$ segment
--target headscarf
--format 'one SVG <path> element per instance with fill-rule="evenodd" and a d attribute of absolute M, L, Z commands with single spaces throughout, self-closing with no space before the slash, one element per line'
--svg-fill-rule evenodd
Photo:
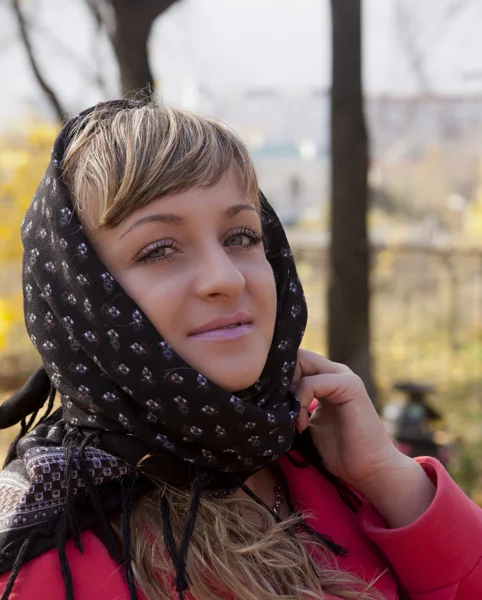
<path fill-rule="evenodd" d="M 69 537 L 82 550 L 81 531 L 98 525 L 111 556 L 124 563 L 131 597 L 136 598 L 129 553 L 131 507 L 133 499 L 151 490 L 152 479 L 193 491 L 193 501 L 180 547 L 174 541 L 166 502 L 162 505 L 165 541 L 176 571 L 176 586 L 181 598 L 187 586 L 186 555 L 201 493 L 232 494 L 253 473 L 276 460 L 293 446 L 299 401 L 289 389 L 295 369 L 297 352 L 306 324 L 306 303 L 283 227 L 267 200 L 260 194 L 262 223 L 268 260 L 274 272 L 277 291 L 277 315 L 272 343 L 262 375 L 250 388 L 234 394 L 222 389 L 184 361 L 171 347 L 96 255 L 77 215 L 61 172 L 62 159 L 73 134 L 95 106 L 67 123 L 55 141 L 50 163 L 22 223 L 24 312 L 27 331 L 44 364 L 23 389 L 0 408 L 0 426 L 5 427 L 21 420 L 23 429 L 11 449 L 0 479 L 0 571 L 13 570 L 3 598 L 7 598 L 22 563 L 53 546 L 57 548 L 68 600 L 73 598 L 73 586 L 64 544 Z M 123 513 L 124 557 L 116 544 L 106 516 L 121 508 Z M 111 109 L 136 110 L 138 102 L 118 101 L 107 104 Z M 47 412 L 30 431 L 39 410 L 48 398 Z M 61 408 L 50 415 L 56 391 L 61 397 Z"/>

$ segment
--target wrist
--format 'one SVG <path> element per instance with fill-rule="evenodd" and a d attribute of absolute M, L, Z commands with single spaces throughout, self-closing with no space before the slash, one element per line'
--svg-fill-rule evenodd
<path fill-rule="evenodd" d="M 357 489 L 370 501 L 388 490 L 398 486 L 400 480 L 406 477 L 410 477 L 410 473 L 414 472 L 418 464 L 411 458 L 403 454 L 394 447 L 393 452 L 378 465 L 370 470 L 369 475 L 358 484 Z"/>
<path fill-rule="evenodd" d="M 358 489 L 386 520 L 390 527 L 397 528 L 406 526 L 417 520 L 429 507 L 435 495 L 435 487 L 419 463 L 412 459 L 400 453 L 395 460 L 386 467 L 375 474 Z"/>

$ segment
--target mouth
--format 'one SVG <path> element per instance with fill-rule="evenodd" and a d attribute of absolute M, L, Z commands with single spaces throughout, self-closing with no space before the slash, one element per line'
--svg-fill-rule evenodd
<path fill-rule="evenodd" d="M 233 340 L 246 335 L 251 332 L 254 326 L 251 318 L 247 314 L 239 313 L 231 316 L 221 317 L 209 322 L 192 331 L 189 335 L 189 338 L 209 340 Z"/>

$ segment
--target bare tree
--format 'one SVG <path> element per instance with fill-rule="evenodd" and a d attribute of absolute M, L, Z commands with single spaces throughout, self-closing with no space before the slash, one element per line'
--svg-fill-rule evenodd
<path fill-rule="evenodd" d="M 348 365 L 362 378 L 373 400 L 375 396 L 370 349 L 370 293 L 369 286 L 370 252 L 367 228 L 368 194 L 368 138 L 364 116 L 361 71 L 361 0 L 331 0 L 332 24 L 333 34 L 331 116 L 331 232 L 330 273 L 328 296 L 328 342 L 330 358 Z"/>
<path fill-rule="evenodd" d="M 439 46 L 446 38 L 448 33 L 462 18 L 466 18 L 467 11 L 473 8 L 473 12 L 478 9 L 477 3 L 470 0 L 438 0 L 435 9 L 430 11 L 430 19 L 427 19 L 427 6 L 417 0 L 405 0 L 401 2 L 395 2 L 394 6 L 395 28 L 395 33 L 401 48 L 406 56 L 409 66 L 414 76 L 418 94 L 422 96 L 430 94 L 432 88 L 429 73 L 429 63 Z M 474 21 L 478 22 L 480 15 L 474 13 Z"/>
<path fill-rule="evenodd" d="M 109 0 L 85 0 L 96 25 L 97 34 L 106 31 L 112 44 L 119 68 L 121 88 L 123 95 L 130 96 L 142 91 L 152 94 L 155 87 L 154 77 L 149 64 L 148 43 L 151 30 L 155 20 L 179 0 Z M 37 58 L 31 39 L 28 23 L 23 12 L 20 0 L 10 0 L 19 27 L 20 35 L 36 80 L 51 104 L 58 119 L 62 122 L 68 113 L 62 104 L 59 96 L 48 83 Z M 93 77 L 94 82 L 101 88 L 106 86 L 101 72 L 96 72 Z"/>
<path fill-rule="evenodd" d="M 146 90 L 151 94 L 154 90 L 155 84 L 148 57 L 148 40 L 154 21 L 178 0 L 127 0 L 103 0 L 100 4 L 94 0 L 87 0 L 89 6 L 99 22 L 103 21 L 107 29 L 116 56 L 120 71 L 121 89 L 125 96 L 133 95 L 140 90 Z"/>
<path fill-rule="evenodd" d="M 395 3 L 395 7 L 397 22 L 397 31 L 399 42 L 405 53 L 417 83 L 418 88 L 422 94 L 427 94 L 430 88 L 430 83 L 427 71 L 426 56 L 426 51 L 423 44 L 422 27 L 413 17 L 410 6 L 402 2 Z"/>
<path fill-rule="evenodd" d="M 32 46 L 24 16 L 20 4 L 20 0 L 12 0 L 12 8 L 16 18 L 19 28 L 21 39 L 26 51 L 28 59 L 38 83 L 43 91 L 46 95 L 59 121 L 62 122 L 67 114 L 60 101 L 57 95 L 52 88 L 47 82 L 40 69 L 36 57 L 35 52 Z"/>

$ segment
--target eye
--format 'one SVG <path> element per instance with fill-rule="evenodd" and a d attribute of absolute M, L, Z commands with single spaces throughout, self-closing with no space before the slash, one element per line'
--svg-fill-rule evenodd
<path fill-rule="evenodd" d="M 164 262 L 172 259 L 175 253 L 174 243 L 170 240 L 163 240 L 161 241 L 157 241 L 149 245 L 140 252 L 134 259 L 137 262 Z"/>
<path fill-rule="evenodd" d="M 247 227 L 244 227 L 230 232 L 224 242 L 225 246 L 232 248 L 248 249 L 260 245 L 262 242 L 262 236 L 260 232 L 257 232 Z"/>

